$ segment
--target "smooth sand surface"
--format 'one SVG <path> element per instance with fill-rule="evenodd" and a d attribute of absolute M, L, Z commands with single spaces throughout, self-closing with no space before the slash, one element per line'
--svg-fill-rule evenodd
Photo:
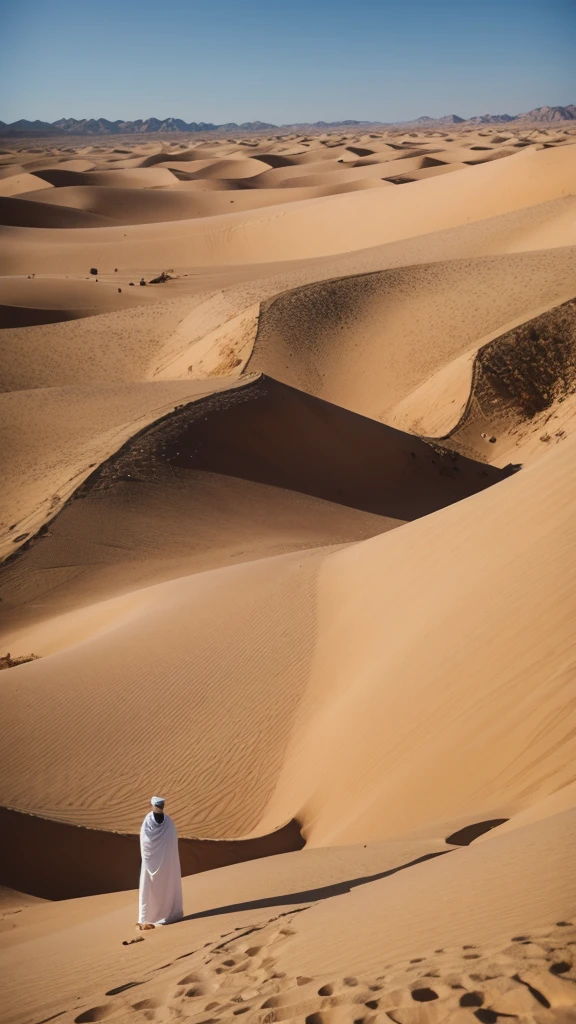
<path fill-rule="evenodd" d="M 355 131 L 225 138 L 171 137 L 10 141 L 0 159 L 0 447 L 2 458 L 0 601 L 1 825 L 11 841 L 0 870 L 0 944 L 3 961 L 2 1018 L 13 1024 L 170 1021 L 324 1024 L 495 1024 L 507 1015 L 523 1024 L 574 1024 L 576 1017 L 574 594 L 576 403 L 576 134 L 527 125 L 509 130 Z M 162 790 L 179 829 L 186 916 L 182 923 L 139 935 L 135 930 L 139 826 L 151 794 Z"/>

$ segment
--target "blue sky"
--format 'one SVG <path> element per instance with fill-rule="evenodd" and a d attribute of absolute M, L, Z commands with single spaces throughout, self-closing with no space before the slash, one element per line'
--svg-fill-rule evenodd
<path fill-rule="evenodd" d="M 137 0 L 0 0 L 0 119 L 37 118 L 51 121 L 63 116 L 123 118 L 180 116 L 188 121 L 239 122 L 258 119 L 275 123 L 353 118 L 392 121 L 427 115 L 520 112 L 542 104 L 565 104 L 576 101 L 576 3 L 572 0 L 443 0 L 433 3 L 422 0 L 347 0 L 235 0 Z"/>

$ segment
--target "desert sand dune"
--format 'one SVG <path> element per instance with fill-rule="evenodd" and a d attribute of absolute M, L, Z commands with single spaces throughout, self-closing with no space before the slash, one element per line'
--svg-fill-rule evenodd
<path fill-rule="evenodd" d="M 0 184 L 0 196 L 8 196 L 19 195 L 31 191 L 36 191 L 42 189 L 48 189 L 52 187 L 51 183 L 31 174 L 25 173 L 11 174 L 1 179 Z"/>
<path fill-rule="evenodd" d="M 234 179 L 251 179 L 264 173 L 266 168 L 261 161 L 246 158 L 238 160 L 228 159 L 208 159 L 199 163 L 193 163 L 189 173 L 191 177 Z"/>
<path fill-rule="evenodd" d="M 49 508 L 56 509 L 95 468 L 147 424 L 174 410 L 175 405 L 200 397 L 227 386 L 226 379 L 207 385 L 200 382 L 169 382 L 111 385 L 103 395 L 100 389 L 88 389 L 83 393 L 70 393 L 65 388 L 3 394 L 2 448 L 12 456 L 5 466 L 12 500 L 3 507 L 5 518 L 4 554 L 15 550 L 16 536 L 22 534 L 21 525 L 30 537 L 46 517 Z M 15 484 L 26 477 L 24 488 Z M 8 527 L 13 521 L 18 523 L 18 529 Z M 76 411 L 71 417 L 72 403 Z"/>
<path fill-rule="evenodd" d="M 35 176 L 57 187 L 79 185 L 83 184 L 101 186 L 106 185 L 124 188 L 152 188 L 170 184 L 174 176 L 165 168 L 144 168 L 109 170 L 86 172 L 56 168 L 37 171 Z"/>
<path fill-rule="evenodd" d="M 91 698 L 85 681 L 82 687 L 84 708 L 71 748 L 56 750 L 52 731 L 28 722 L 25 746 L 9 707 L 16 698 L 14 675 L 42 666 L 44 693 L 50 692 L 53 709 L 61 703 L 57 691 L 67 684 L 61 661 L 74 662 L 79 650 L 73 646 L 58 654 L 4 673 L 8 686 L 3 686 L 4 715 L 14 741 L 13 749 L 4 749 L 2 768 L 7 806 L 81 824 L 134 832 L 139 824 L 141 805 L 126 770 L 129 761 L 138 776 L 138 788 L 157 785 L 158 778 L 172 793 L 173 812 L 178 816 L 180 834 L 209 838 L 237 838 L 258 831 L 259 818 L 269 800 L 304 684 L 302 671 L 309 664 L 314 644 L 315 585 L 322 549 L 257 561 L 165 583 L 116 600 L 106 613 L 96 615 L 103 643 L 120 639 L 125 628 L 141 631 L 142 617 L 152 613 L 141 637 L 148 636 L 147 668 L 134 662 L 134 651 L 130 655 L 131 670 L 119 650 L 106 661 L 106 682 L 101 678 L 99 693 Z M 136 729 L 141 725 L 137 708 L 145 715 L 147 701 L 142 700 L 150 672 L 162 694 L 163 714 L 171 723 L 170 753 L 154 733 L 149 738 L 150 769 L 129 751 L 128 735 L 118 717 L 122 704 Z M 82 744 L 84 753 L 65 803 L 75 808 L 71 819 L 63 806 L 59 776 L 76 758 L 76 743 Z M 224 620 L 233 642 L 227 657 L 216 665 L 211 647 L 222 636 L 217 624 Z M 100 728 L 98 709 L 106 706 L 108 721 L 120 724 L 114 751 Z M 36 752 L 37 793 L 21 772 L 33 740 Z M 174 786 L 173 770 L 181 777 L 187 793 L 188 819 L 182 818 Z M 212 702 L 218 691 L 227 706 L 225 730 L 212 714 Z M 99 640 L 89 636 L 80 645 L 92 666 L 105 665 L 101 656 L 91 657 L 88 648 Z M 173 755 L 184 742 L 187 751 L 184 777 Z M 242 684 L 228 687 L 226 698 L 218 682 L 233 673 Z M 108 772 L 98 761 L 96 748 L 108 748 Z M 74 717 L 72 688 L 67 687 L 67 718 Z M 88 797 L 87 774 L 94 778 L 97 766 L 99 782 Z M 181 657 L 190 642 L 193 649 L 193 666 Z M 279 692 L 270 684 L 279 677 L 290 682 Z M 49 790 L 45 790 L 46 757 L 51 761 Z M 107 799 L 112 774 L 118 801 Z M 161 692 L 156 665 L 158 655 L 163 662 Z M 223 743 L 226 749 L 226 766 L 218 764 Z M 250 732 L 242 707 L 250 708 Z M 289 597 L 297 606 L 287 615 Z M 78 796 L 82 792 L 82 810 L 78 816 Z M 189 742 L 191 727 L 196 740 L 191 748 Z M 59 678 L 46 678 L 51 668 Z M 119 690 L 117 671 L 124 677 Z M 257 634 L 264 628 L 266 642 Z M 296 662 L 289 654 L 297 648 Z M 18 699 L 22 716 L 22 691 Z M 77 677 L 78 661 L 72 673 Z"/>
<path fill-rule="evenodd" d="M 268 187 L 294 188 L 311 187 L 323 184 L 327 185 L 331 184 L 336 172 L 339 182 L 366 181 L 377 180 L 393 182 L 405 175 L 426 165 L 427 159 L 431 162 L 432 158 L 418 156 L 410 159 L 395 160 L 384 163 L 378 163 L 360 167 L 347 166 L 344 170 L 341 165 L 335 165 L 325 170 L 322 165 L 313 165 L 313 169 L 306 168 L 305 174 L 300 167 L 297 174 L 276 179 L 271 176 L 279 172 L 270 172 L 260 178 L 255 179 L 254 184 L 261 188 L 264 184 Z"/>
<path fill-rule="evenodd" d="M 296 156 L 292 163 L 272 169 L 261 167 L 261 173 L 256 180 L 251 183 L 253 187 L 277 187 L 292 183 L 292 179 L 296 179 L 319 173 L 328 174 L 342 173 L 344 169 L 343 165 L 339 163 L 336 156 L 325 154 L 324 160 L 304 161 Z"/>
<path fill-rule="evenodd" d="M 93 161 L 81 158 L 73 159 L 58 158 L 53 160 L 47 159 L 37 159 L 30 161 L 26 161 L 26 171 L 31 172 L 56 169 L 64 171 L 68 171 L 83 172 L 92 170 L 96 166 Z"/>
<path fill-rule="evenodd" d="M 103 319 L 91 317 L 41 328 L 7 329 L 2 332 L 2 348 L 3 362 L 1 379 L 5 390 L 14 391 L 40 387 L 90 383 L 108 384 L 112 382 L 149 380 L 158 364 L 159 354 L 184 320 L 195 309 L 205 303 L 205 295 L 160 300 L 160 294 L 155 292 L 158 301 L 145 310 L 141 307 L 104 314 Z M 216 326 L 212 319 L 205 328 L 204 321 L 200 319 L 201 338 Z M 92 344 L 96 336 L 101 338 L 101 344 L 95 348 Z M 191 332 L 191 342 L 196 340 Z"/>
<path fill-rule="evenodd" d="M 453 450 L 499 465 L 518 454 L 525 461 L 541 454 L 543 446 L 553 446 L 561 442 L 572 430 L 576 413 L 576 301 L 570 300 L 514 326 L 512 330 L 493 338 L 476 351 L 469 373 L 470 383 L 465 407 L 459 420 L 449 432 L 436 431 Z"/>
<path fill-rule="evenodd" d="M 336 258 L 299 264 L 296 270 L 289 265 L 265 265 L 189 275 L 163 285 L 156 304 L 148 312 L 133 310 L 128 321 L 124 313 L 108 313 L 105 320 L 86 319 L 56 326 L 3 332 L 1 381 L 5 389 L 11 389 L 99 381 L 188 377 L 190 365 L 195 376 L 204 376 L 203 359 L 204 339 L 223 325 L 226 346 L 244 346 L 243 328 L 228 333 L 227 324 L 256 303 L 309 282 L 423 263 L 566 244 L 576 237 L 576 201 L 569 197 L 485 221 Z M 124 286 L 138 276 L 113 274 L 98 278 Z M 282 368 L 277 359 L 263 368 L 282 380 Z M 406 422 L 400 418 L 397 426 L 411 430 L 412 414 Z M 425 434 L 444 433 L 449 427 L 435 430 L 424 425 Z M 467 381 L 461 399 L 463 408 L 468 391 Z M 291 377 L 290 382 L 306 387 L 305 383 Z M 196 343 L 202 342 L 201 355 L 197 356 Z M 446 300 L 451 304 L 454 298 L 446 291 Z M 249 345 L 256 334 L 250 330 Z M 465 285 L 474 291 L 474 281 Z M 160 296 L 173 296 L 160 302 Z M 225 286 L 224 293 L 214 291 Z"/>
<path fill-rule="evenodd" d="M 86 279 L 39 278 L 7 277 L 0 278 L 0 327 L 5 328 L 16 328 L 71 320 L 137 305 L 153 304 L 155 296 L 151 291 L 127 287 L 121 288 L 110 282 L 102 282 L 93 276 Z"/>
<path fill-rule="evenodd" d="M 221 147 L 215 147 L 211 150 L 198 146 L 197 147 L 187 148 L 183 150 L 169 151 L 163 150 L 140 158 L 140 166 L 145 167 L 151 167 L 168 160 L 184 163 L 215 160 L 218 159 L 221 153 Z M 136 157 L 128 159 L 138 159 Z"/>
<path fill-rule="evenodd" d="M 371 141 L 368 147 L 350 146 L 346 147 L 344 151 L 338 155 L 338 159 L 345 163 L 352 163 L 356 166 L 361 166 L 370 163 L 378 163 L 390 159 L 401 158 L 404 154 L 402 150 L 397 146 L 388 144 L 376 145 Z M 422 153 L 422 147 L 412 150 L 417 155 Z M 427 146 L 423 151 L 428 152 Z M 433 147 L 432 148 L 438 149 L 441 147 Z"/>
<path fill-rule="evenodd" d="M 456 146 L 440 153 L 436 154 L 438 159 L 447 163 L 460 162 L 471 166 L 495 160 L 501 159 L 507 156 L 511 156 L 520 151 L 525 147 L 510 147 L 506 148 L 502 147 L 489 148 L 469 146 L 464 149 Z"/>
<path fill-rule="evenodd" d="M 478 1005 L 489 1015 L 533 1016 L 540 1021 L 570 1020 L 574 1005 L 575 975 L 573 966 L 576 930 L 564 907 L 571 905 L 570 866 L 565 854 L 573 832 L 573 821 L 561 815 L 553 823 L 551 865 L 543 832 L 525 828 L 515 841 L 504 836 L 485 845 L 417 863 L 421 857 L 438 852 L 432 843 L 375 844 L 282 855 L 257 864 L 241 864 L 184 880 L 185 900 L 197 910 L 188 921 L 127 950 L 120 943 L 131 931 L 131 893 L 120 893 L 56 905 L 41 902 L 26 906 L 14 921 L 11 949 L 6 949 L 5 1011 L 11 1024 L 39 1018 L 42 1013 L 59 1013 L 66 1022 L 96 1016 L 141 1021 L 151 1013 L 199 1017 L 216 1010 L 228 1021 L 240 1010 L 256 1017 L 273 1013 L 301 1019 L 314 1013 L 350 1024 L 362 1012 L 372 1021 L 383 1006 L 389 1020 L 447 1019 L 473 1022 Z M 91 950 L 90 987 L 78 995 L 78 981 L 86 975 L 86 950 Z M 30 957 L 37 959 L 36 985 L 22 985 L 30 970 Z M 390 915 L 374 915 L 374 904 L 390 905 Z M 453 907 L 441 898 L 447 890 L 453 897 Z M 446 937 L 443 947 L 437 945 L 439 933 Z M 512 895 L 520 889 L 521 903 Z"/>
<path fill-rule="evenodd" d="M 467 164 L 456 162 L 441 163 L 425 166 L 419 169 L 403 173 L 399 183 L 417 181 L 446 174 L 456 170 L 463 170 Z M 394 180 L 393 178 L 388 180 Z"/>
<path fill-rule="evenodd" d="M 244 189 L 244 184 L 240 181 L 232 181 L 228 179 L 210 178 L 193 178 L 180 174 L 174 176 L 174 183 L 169 186 L 163 187 L 175 192 L 181 191 L 200 192 L 233 191 L 239 191 Z M 159 188 L 156 192 L 160 192 Z"/>
<path fill-rule="evenodd" d="M 448 363 L 468 350 L 471 340 L 526 309 L 572 293 L 576 268 L 576 248 L 543 253 L 539 252 L 440 263 L 326 281 L 286 293 L 266 303 L 261 311 L 257 336 L 247 369 L 262 371 L 363 414 L 387 422 L 394 422 L 393 407 Z M 417 408 L 412 411 L 417 423 Z"/>
<path fill-rule="evenodd" d="M 5 250 L 0 266 L 2 273 L 80 272 L 89 258 L 105 272 L 137 266 L 202 266 L 298 259 L 332 255 L 410 237 L 516 210 L 571 194 L 576 166 L 576 147 L 569 146 L 562 149 L 526 150 L 507 160 L 487 163 L 412 184 L 411 188 L 360 191 L 344 197 L 335 196 L 314 200 L 314 204 L 292 204 L 276 212 L 272 206 L 267 214 L 255 211 L 197 222 L 172 222 L 168 225 L 135 225 L 129 239 L 121 227 L 76 230 L 72 241 L 68 230 L 46 229 L 39 235 L 36 229 L 7 227 L 0 230 Z M 170 175 L 167 169 L 146 168 L 139 171 L 103 172 L 110 184 L 121 184 L 118 175 Z M 87 172 L 95 185 L 100 181 L 96 172 Z M 338 218 L 333 217 L 335 203 L 338 207 Z"/>
<path fill-rule="evenodd" d="M 24 168 L 19 163 L 15 163 L 6 164 L 0 167 L 0 180 L 18 175 L 25 173 Z"/>
<path fill-rule="evenodd" d="M 55 210 L 49 205 L 38 199 L 44 192 L 33 192 L 31 201 L 26 204 L 22 202 L 20 195 L 12 197 L 0 197 L 0 222 L 6 225 L 32 227 L 78 227 L 101 226 L 112 223 L 108 218 L 79 209 L 57 205 Z M 45 192 L 59 192 L 60 190 L 52 189 Z"/>
<path fill-rule="evenodd" d="M 288 944 L 277 962 L 277 969 L 302 970 L 318 975 L 322 970 L 337 973 L 362 971 L 362 975 L 376 973 L 400 958 L 423 957 L 418 963 L 406 964 L 407 978 L 434 988 L 434 977 L 426 979 L 426 972 L 477 974 L 463 989 L 486 988 L 498 960 L 503 975 L 532 973 L 544 983 L 551 978 L 547 992 L 551 1006 L 574 1006 L 573 971 L 563 1000 L 551 974 L 545 949 L 538 950 L 539 941 L 549 933 L 551 921 L 570 921 L 564 911 L 573 907 L 573 869 L 565 857 L 576 826 L 576 815 L 572 811 L 503 836 L 496 832 L 482 844 L 438 858 L 352 891 L 344 909 L 342 900 L 323 901 L 298 920 L 298 941 Z M 386 913 L 379 916 L 368 913 L 371 901 L 385 894 Z M 569 928 L 554 929 L 557 948 L 563 948 Z M 438 934 L 443 936 L 445 952 L 434 955 Z M 520 936 L 525 942 L 533 938 L 534 947 L 518 948 Z M 521 1016 L 521 1002 L 507 1004 Z M 537 999 L 523 1010 L 536 1010 Z M 461 989 L 454 1008 L 458 1010 Z M 343 942 L 342 924 L 347 932 Z"/>
<path fill-rule="evenodd" d="M 21 666 L 3 683 L 5 720 L 9 727 L 1 766 L 7 806 L 82 824 L 135 829 L 140 787 L 161 776 L 170 792 L 183 834 L 217 837 L 267 833 L 295 816 L 309 845 L 324 845 L 395 837 L 466 811 L 476 820 L 508 816 L 572 781 L 572 710 L 566 657 L 574 637 L 570 571 L 565 557 L 573 542 L 572 481 L 568 474 L 574 443 L 567 442 L 535 465 L 481 493 L 396 530 L 333 553 L 316 550 L 190 576 L 119 598 L 95 619 L 97 633 L 53 656 Z M 144 757 L 131 756 L 148 714 L 142 694 L 160 687 L 171 728 L 171 750 L 152 734 Z M 197 741 L 190 751 L 188 714 L 175 714 L 186 678 Z M 64 754 L 59 737 L 60 707 L 75 724 Z M 188 750 L 185 788 L 175 752 L 183 742 Z M 217 607 L 226 620 L 228 645 L 214 625 Z M 228 711 L 217 723 L 209 708 L 225 698 Z M 549 653 L 546 662 L 537 657 L 543 644 Z M 262 736 L 263 721 L 268 721 L 266 744 Z M 243 777 L 242 801 L 236 786 Z M 110 792 L 123 795 L 111 804 Z M 238 596 L 251 592 L 249 604 Z"/>
<path fill-rule="evenodd" d="M 338 710 L 347 735 L 337 790 L 341 810 L 346 791 L 354 811 L 334 829 L 330 823 L 329 794 L 339 774 L 332 754 L 326 758 L 326 790 L 322 784 L 312 797 L 309 771 L 323 737 L 319 727 L 323 686 L 333 693 L 340 673 L 342 650 L 320 670 L 323 681 L 308 705 L 315 719 L 309 746 L 299 729 L 292 764 L 301 766 L 309 828 L 304 830 L 309 842 L 335 842 L 371 837 L 371 822 L 379 821 L 388 837 L 459 811 L 458 778 L 468 787 L 478 769 L 484 781 L 474 792 L 475 819 L 508 815 L 517 800 L 529 802 L 530 794 L 543 796 L 571 780 L 570 772 L 560 777 L 570 762 L 569 750 L 551 746 L 548 782 L 537 776 L 548 759 L 539 736 L 537 750 L 526 745 L 526 735 L 549 715 L 553 731 L 556 701 L 568 697 L 564 639 L 560 640 L 551 661 L 539 667 L 529 653 L 538 636 L 564 635 L 571 572 L 563 573 L 554 553 L 571 544 L 566 469 L 572 457 L 569 442 L 544 460 L 481 495 L 400 530 L 330 556 L 321 568 L 327 592 L 335 602 L 335 578 L 329 572 L 341 564 L 350 593 L 365 595 L 351 620 L 338 599 L 338 621 L 346 622 L 359 647 L 349 647 L 350 665 L 362 654 L 366 667 L 362 698 L 355 683 L 347 702 L 341 689 Z M 381 720 L 369 712 L 370 723 L 352 719 L 371 704 L 371 695 L 382 691 L 382 646 L 374 661 L 367 642 L 370 604 L 375 624 L 385 618 L 394 641 L 384 657 L 389 690 Z M 363 556 L 373 566 L 379 545 L 388 566 L 376 596 L 359 566 Z M 383 757 L 371 789 L 366 768 L 366 753 L 372 738 L 377 762 Z M 416 605 L 411 572 L 422 582 L 425 562 L 427 586 L 436 594 L 433 602 L 421 591 Z M 362 784 L 357 790 L 349 772 L 356 751 L 363 751 Z M 488 708 L 504 677 L 499 718 L 490 725 Z M 457 667 L 463 650 L 476 652 L 464 675 Z M 434 535 L 437 529 L 450 533 L 450 548 L 435 545 Z M 287 793 L 295 794 L 289 753 L 285 760 Z M 447 743 L 451 758 L 441 766 L 433 751 Z M 355 588 L 344 567 L 355 562 L 360 573 Z M 506 743 L 489 742 L 490 729 L 506 731 Z M 337 747 L 335 715 L 328 711 L 328 732 Z M 414 628 L 425 641 L 417 652 L 409 638 Z M 512 652 L 507 639 L 518 630 L 523 642 Z M 395 587 L 390 587 L 391 567 L 385 552 L 396 559 Z M 526 536 L 532 536 L 529 562 L 521 549 Z M 272 809 L 282 801 L 282 782 L 276 788 Z M 481 753 L 486 742 L 491 748 L 489 769 Z M 507 623 L 506 640 L 497 626 L 501 617 Z M 540 576 L 542 583 L 531 589 L 532 572 Z M 546 511 L 533 501 L 536 492 L 546 503 Z M 560 606 L 554 598 L 557 586 L 563 588 Z M 418 756 L 408 737 L 418 735 Z M 562 736 L 568 720 L 555 720 Z M 487 509 L 498 501 L 497 520 Z M 415 764 L 420 765 L 420 777 L 415 791 Z M 516 507 L 515 495 L 531 494 Z M 522 778 L 522 789 L 515 798 L 512 791 Z M 544 498 L 539 480 L 551 487 Z M 316 647 L 317 665 L 322 665 L 322 651 Z M 402 620 L 405 640 L 398 639 Z M 517 734 L 519 758 L 513 754 Z M 480 572 L 480 565 L 491 566 L 487 573 Z"/>
<path fill-rule="evenodd" d="M 338 159 L 346 153 L 345 147 L 341 145 L 339 146 L 334 146 L 324 149 L 315 147 L 312 151 L 307 151 L 303 149 L 289 157 L 291 164 L 302 166 L 303 165 L 315 164 L 320 161 L 326 161 L 331 162 L 335 159 Z"/>
<path fill-rule="evenodd" d="M 567 811 L 574 811 L 576 804 L 576 782 L 572 782 L 556 791 L 552 794 L 534 803 L 529 807 L 512 816 L 509 820 L 501 824 L 498 828 L 498 834 L 506 833 L 543 820 L 553 818 Z M 487 841 L 490 837 L 488 833 L 478 838 L 478 842 Z"/>
<path fill-rule="evenodd" d="M 395 179 L 424 169 L 429 170 L 439 167 L 457 169 L 464 166 L 463 158 L 456 156 L 454 160 L 445 161 L 445 151 L 437 151 L 433 148 L 428 152 L 417 151 L 410 155 L 393 154 L 389 160 L 383 161 L 373 158 L 343 164 L 335 161 L 326 166 L 327 162 L 294 167 L 281 168 L 258 176 L 252 184 L 258 187 L 298 187 L 307 181 L 316 182 L 321 179 L 329 182 L 331 174 L 337 173 L 341 181 L 366 178 Z"/>
<path fill-rule="evenodd" d="M 51 528 L 33 548 L 2 571 L 2 606 L 12 623 L 29 621 L 40 604 L 43 620 L 56 612 L 183 574 L 288 551 L 365 538 L 431 512 L 502 479 L 502 473 L 467 460 L 264 378 L 207 401 L 199 384 L 194 385 L 200 404 L 188 404 L 176 417 L 119 448 L 119 443 L 134 426 L 129 413 L 137 403 L 155 404 L 184 398 L 182 385 L 175 382 L 116 388 L 100 394 L 52 390 L 14 393 L 11 417 L 14 434 L 23 434 L 22 418 L 34 424 L 34 437 L 43 439 L 40 452 L 33 444 L 9 470 L 9 479 L 28 477 L 30 490 L 20 494 L 29 507 L 11 510 L 15 521 L 4 534 L 4 551 L 17 551 L 49 519 Z M 52 521 L 73 487 L 83 483 L 89 458 L 96 469 L 62 517 Z M 73 405 L 92 431 L 80 447 L 78 426 L 60 411 Z M 107 427 L 117 418 L 116 430 L 95 434 L 98 417 Z M 50 503 L 37 504 L 38 494 L 55 494 Z M 49 461 L 48 452 L 63 452 L 57 463 Z M 261 522 L 258 539 L 253 537 L 255 516 Z M 86 521 L 94 539 L 86 544 Z M 76 438 L 76 452 L 65 436 Z M 190 515 L 196 525 L 190 533 Z M 55 649 L 53 636 L 48 649 Z"/>
<path fill-rule="evenodd" d="M 227 189 L 228 179 L 214 179 L 223 183 L 222 189 L 182 189 L 182 185 L 196 184 L 193 180 L 165 190 L 153 189 L 117 189 L 101 186 L 71 186 L 50 190 L 50 204 L 65 208 L 61 212 L 45 211 L 44 193 L 26 194 L 28 203 L 35 202 L 36 222 L 28 207 L 19 206 L 21 220 L 9 220 L 2 216 L 4 207 L 0 206 L 1 223 L 25 226 L 48 227 L 55 225 L 59 216 L 65 224 L 67 208 L 87 212 L 86 224 L 80 219 L 70 221 L 69 227 L 100 226 L 99 217 L 103 224 L 141 224 L 220 215 L 311 198 L 325 194 L 338 194 L 346 189 L 350 179 L 342 171 L 336 184 L 320 189 L 268 189 L 243 190 L 231 187 Z M 211 179 L 199 179 L 204 187 Z M 48 221 L 47 212 L 52 216 Z"/>
<path fill-rule="evenodd" d="M 2 1015 L 11 1024 L 168 1021 L 323 1024 L 495 1024 L 507 1015 L 524 1024 L 572 1024 L 576 1005 L 574 605 L 576 134 L 569 128 L 448 125 L 446 130 L 345 128 L 318 132 L 8 140 L 0 159 L 1 448 L 3 465 L 0 615 L 2 825 L 12 841 L 0 874 L 0 942 L 4 965 Z M 186 917 L 180 924 L 135 936 L 138 831 L 151 792 L 165 792 L 180 833 Z"/>

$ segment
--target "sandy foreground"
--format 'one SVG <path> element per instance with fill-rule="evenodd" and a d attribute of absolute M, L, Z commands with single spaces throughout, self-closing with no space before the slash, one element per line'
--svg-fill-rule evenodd
<path fill-rule="evenodd" d="M 328 1024 L 496 1024 L 507 1017 L 529 1024 L 576 1022 L 576 611 L 574 553 L 576 539 L 576 131 L 525 126 L 521 128 L 203 139 L 195 137 L 6 142 L 0 155 L 0 442 L 3 484 L 0 526 L 0 666 L 1 750 L 3 848 L 0 873 L 1 1018 L 12 1024 L 167 1021 Z M 141 935 L 136 932 L 139 826 L 151 794 L 162 791 L 179 828 L 185 921 Z"/>

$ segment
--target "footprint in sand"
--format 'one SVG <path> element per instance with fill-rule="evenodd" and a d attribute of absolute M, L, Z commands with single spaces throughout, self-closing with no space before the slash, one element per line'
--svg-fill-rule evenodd
<path fill-rule="evenodd" d="M 506 1024 L 505 1018 L 523 1024 L 576 1024 L 576 928 L 568 921 L 554 927 L 514 936 L 504 948 L 488 950 L 470 943 L 417 956 L 384 968 L 388 972 L 367 978 L 349 974 L 336 978 L 291 977 L 276 969 L 277 958 L 270 954 L 291 937 L 292 929 L 260 929 L 261 943 L 239 941 L 200 952 L 201 960 L 195 970 L 180 976 L 175 963 L 171 992 L 167 996 L 163 982 L 132 982 L 106 993 L 119 994 L 136 985 L 150 984 L 152 989 L 129 1006 L 124 997 L 85 1010 L 75 1018 L 75 1024 L 88 1024 L 109 1018 L 162 1022 L 178 1019 L 195 1024 L 231 1024 L 235 1019 L 244 1018 L 247 1024 L 354 1024 L 487 1024 Z"/>
<path fill-rule="evenodd" d="M 75 1019 L 75 1024 L 90 1024 L 104 1019 L 109 1016 L 117 1010 L 116 1003 L 108 1003 L 91 1008 L 78 1015 Z"/>

